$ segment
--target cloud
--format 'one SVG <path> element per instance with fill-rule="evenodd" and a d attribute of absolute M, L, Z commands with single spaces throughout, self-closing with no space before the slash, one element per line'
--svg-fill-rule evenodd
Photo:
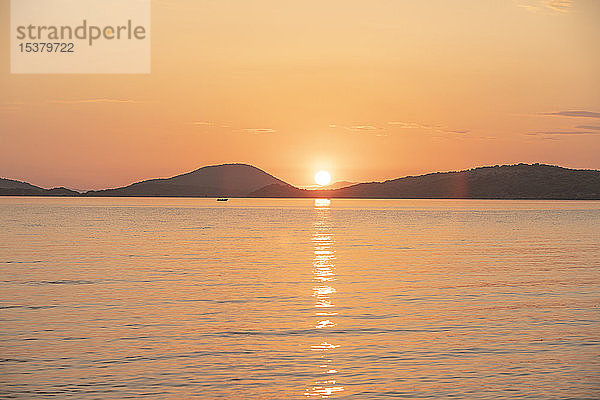
<path fill-rule="evenodd" d="M 279 132 L 275 129 L 267 128 L 239 128 L 233 129 L 230 125 L 218 122 L 204 121 L 193 121 L 188 124 L 199 129 L 210 130 L 223 130 L 226 132 L 230 132 L 240 134 L 253 134 L 251 135 L 270 134 Z"/>
<path fill-rule="evenodd" d="M 393 121 L 388 123 L 388 125 L 396 126 L 402 129 L 419 129 L 433 131 L 438 133 L 464 135 L 468 134 L 471 131 L 462 129 L 455 129 L 439 125 L 435 125 L 419 123 L 411 122 Z"/>
<path fill-rule="evenodd" d="M 370 135 L 378 137 L 387 137 L 388 135 L 387 130 L 373 125 L 353 125 L 355 126 L 342 127 L 347 130 L 355 133 L 364 134 Z"/>
<path fill-rule="evenodd" d="M 574 0 L 514 0 L 519 7 L 524 8 L 530 11 L 537 12 L 548 10 L 556 12 L 564 13 L 568 12 L 573 8 L 574 4 Z"/>
<path fill-rule="evenodd" d="M 346 126 L 335 123 L 328 124 L 328 128 L 333 129 L 341 129 L 350 132 L 355 133 L 375 136 L 380 137 L 384 137 L 388 136 L 387 129 L 379 127 L 375 125 L 364 124 L 358 125 Z"/>
<path fill-rule="evenodd" d="M 57 104 L 77 104 L 98 103 L 144 103 L 136 100 L 128 99 L 122 99 L 100 98 L 94 98 L 92 99 L 85 99 L 63 100 L 56 100 L 50 101 L 50 103 Z"/>
<path fill-rule="evenodd" d="M 548 0 L 546 1 L 545 2 L 545 6 L 555 11 L 564 12 L 568 12 L 573 5 L 574 2 L 571 0 Z"/>
<path fill-rule="evenodd" d="M 10 112 L 14 112 L 19 110 L 20 109 L 24 106 L 24 102 L 18 102 L 12 101 L 14 102 L 8 102 L 1 104 L 0 105 L 0 111 Z"/>
<path fill-rule="evenodd" d="M 365 133 L 373 132 L 378 130 L 378 128 L 374 126 L 368 125 L 360 125 L 356 126 L 351 126 L 346 129 L 348 129 L 354 132 L 358 132 Z"/>
<path fill-rule="evenodd" d="M 580 125 L 575 127 L 578 129 L 593 130 L 600 130 L 600 126 L 588 125 Z"/>
<path fill-rule="evenodd" d="M 549 130 L 527 133 L 525 134 L 529 136 L 546 136 L 546 138 L 550 137 L 571 136 L 596 135 L 600 135 L 600 125 L 578 125 L 568 130 Z M 575 110 L 569 110 L 567 111 L 562 111 L 542 113 L 542 115 L 587 118 L 600 118 L 600 113 L 598 112 Z"/>
<path fill-rule="evenodd" d="M 600 135 L 600 132 L 582 131 L 541 131 L 537 132 L 528 133 L 525 135 L 534 136 L 541 136 L 546 135 L 550 136 L 571 135 Z"/>
<path fill-rule="evenodd" d="M 350 132 L 381 137 L 388 137 L 390 129 L 416 129 L 425 130 L 439 134 L 443 134 L 438 136 L 447 138 L 448 134 L 455 135 L 465 135 L 469 133 L 469 130 L 448 128 L 440 125 L 434 125 L 412 122 L 396 121 L 386 122 L 387 127 L 384 127 L 376 125 L 367 124 L 347 126 L 339 125 L 331 122 L 327 127 L 334 129 L 343 129 Z"/>
<path fill-rule="evenodd" d="M 542 113 L 543 115 L 564 116 L 571 117 L 594 118 L 600 118 L 600 112 L 585 111 L 577 110 L 574 110 L 570 111 L 564 111 L 552 112 Z"/>
<path fill-rule="evenodd" d="M 418 123 L 410 122 L 405 122 L 392 121 L 387 123 L 390 125 L 398 126 L 405 129 L 428 129 L 432 128 L 432 126 Z"/>
<path fill-rule="evenodd" d="M 246 128 L 242 129 L 234 130 L 234 132 L 241 133 L 251 134 L 255 135 L 266 134 L 270 134 L 277 133 L 278 131 L 274 129 L 266 128 Z"/>

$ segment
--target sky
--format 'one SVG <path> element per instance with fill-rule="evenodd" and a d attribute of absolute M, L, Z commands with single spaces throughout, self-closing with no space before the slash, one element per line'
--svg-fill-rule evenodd
<path fill-rule="evenodd" d="M 294 185 L 310 185 L 317 170 L 329 170 L 334 181 L 376 181 L 430 172 L 465 169 L 485 165 L 541 162 L 575 168 L 600 169 L 600 0 L 301 0 L 152 0 L 151 74 L 10 74 L 10 1 L 0 1 L 0 63 L 0 176 L 29 182 L 44 187 L 64 186 L 82 190 L 121 186 L 147 178 L 168 177 L 207 165 L 235 162 L 250 163 Z"/>

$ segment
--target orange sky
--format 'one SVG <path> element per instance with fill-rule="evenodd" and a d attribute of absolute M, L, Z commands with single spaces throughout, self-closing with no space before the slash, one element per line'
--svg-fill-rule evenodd
<path fill-rule="evenodd" d="M 79 189 L 113 187 L 148 178 L 170 176 L 206 165 L 229 162 L 249 162 L 295 185 L 309 185 L 316 170 L 328 169 L 336 180 L 381 180 L 420 173 L 502 163 L 543 162 L 579 168 L 600 168 L 600 2 L 596 0 L 420 0 L 318 0 L 289 1 L 275 0 L 154 0 L 152 4 L 152 73 L 148 75 L 18 75 L 9 73 L 9 0 L 0 0 L 0 52 L 5 55 L 0 64 L 0 176 L 23 180 L 45 187 L 62 185 Z M 566 111 L 587 111 L 572 117 Z"/>

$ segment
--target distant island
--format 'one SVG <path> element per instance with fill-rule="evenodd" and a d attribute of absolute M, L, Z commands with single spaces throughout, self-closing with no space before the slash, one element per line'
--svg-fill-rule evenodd
<path fill-rule="evenodd" d="M 139 182 L 123 187 L 83 192 L 74 191 L 63 187 L 47 189 L 24 182 L 4 178 L 0 178 L 0 195 L 9 196 L 77 196 L 100 197 L 196 197 L 293 198 L 365 198 L 400 199 L 404 198 L 447 199 L 544 199 L 567 200 L 600 200 L 600 170 L 580 170 L 542 164 L 521 164 L 480 167 L 468 170 L 448 172 L 440 172 L 417 176 L 409 176 L 383 182 L 357 183 L 349 186 L 328 188 L 321 190 L 308 190 L 295 187 L 254 166 L 245 164 L 224 164 L 204 167 L 191 172 L 169 178 L 152 179 Z"/>

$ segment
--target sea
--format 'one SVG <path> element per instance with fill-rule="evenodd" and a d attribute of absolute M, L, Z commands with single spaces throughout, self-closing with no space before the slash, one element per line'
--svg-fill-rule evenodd
<path fill-rule="evenodd" d="M 0 399 L 600 399 L 600 202 L 578 201 L 273 199 L 233 199 L 113 198 L 3 197 L 0 201 Z"/>

